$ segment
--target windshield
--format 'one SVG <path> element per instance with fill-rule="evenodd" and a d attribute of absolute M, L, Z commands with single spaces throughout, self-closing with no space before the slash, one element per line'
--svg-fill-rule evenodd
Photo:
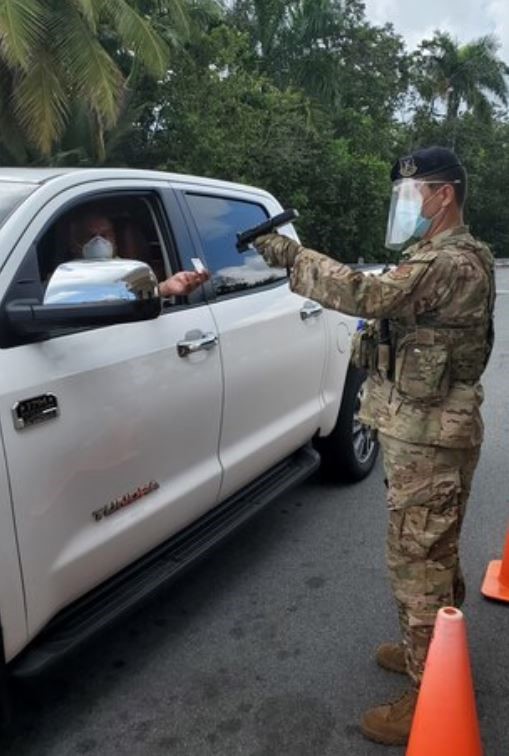
<path fill-rule="evenodd" d="M 7 218 L 20 203 L 25 199 L 37 188 L 37 184 L 32 184 L 17 182 L 0 181 L 0 226 L 4 223 Z"/>

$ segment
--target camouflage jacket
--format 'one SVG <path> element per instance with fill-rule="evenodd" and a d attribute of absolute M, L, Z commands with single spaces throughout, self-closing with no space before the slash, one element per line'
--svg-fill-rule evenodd
<path fill-rule="evenodd" d="M 366 275 L 313 250 L 303 249 L 297 257 L 289 280 L 292 290 L 329 308 L 366 319 L 388 319 L 392 367 L 389 373 L 374 364 L 370 368 L 360 414 L 361 420 L 387 435 L 409 442 L 453 448 L 469 448 L 480 444 L 483 437 L 483 426 L 480 409 L 484 395 L 479 380 L 487 363 L 492 347 L 492 319 L 495 293 L 493 257 L 487 246 L 475 240 L 466 227 L 457 227 L 409 248 L 400 266 L 380 276 Z"/>

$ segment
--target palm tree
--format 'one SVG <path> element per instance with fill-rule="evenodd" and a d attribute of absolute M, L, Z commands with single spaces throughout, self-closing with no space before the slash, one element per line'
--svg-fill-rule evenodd
<path fill-rule="evenodd" d="M 236 0 L 233 12 L 235 20 L 249 30 L 257 49 L 262 66 L 280 86 L 295 85 L 304 89 L 308 94 L 329 102 L 334 99 L 339 81 L 340 57 L 336 48 L 343 32 L 344 4 L 343 0 Z"/>
<path fill-rule="evenodd" d="M 484 119 L 492 113 L 494 99 L 507 106 L 509 98 L 509 88 L 507 78 L 509 68 L 497 55 L 499 45 L 494 37 L 486 36 L 465 45 L 459 45 L 446 33 L 437 32 L 432 39 L 421 44 L 416 61 L 418 88 L 422 96 L 429 101 L 432 109 L 436 98 L 445 103 L 447 121 L 455 121 L 462 106 L 479 117 Z"/>
<path fill-rule="evenodd" d="M 119 65 L 119 58 L 130 61 L 131 71 L 139 64 L 153 77 L 163 77 L 167 70 L 172 33 L 186 34 L 187 23 L 186 0 L 0 0 L 0 139 L 11 156 L 21 156 L 27 140 L 43 156 L 48 158 L 62 136 L 77 105 L 85 109 L 92 123 L 96 144 L 96 156 L 100 161 L 104 156 L 104 134 L 118 121 L 126 89 L 127 74 Z M 168 32 L 164 35 L 157 30 L 158 21 Z"/>
<path fill-rule="evenodd" d="M 235 26 L 248 30 L 256 46 L 261 58 L 268 59 L 277 43 L 278 37 L 285 20 L 287 3 L 283 0 L 234 0 L 231 4 L 230 12 Z"/>

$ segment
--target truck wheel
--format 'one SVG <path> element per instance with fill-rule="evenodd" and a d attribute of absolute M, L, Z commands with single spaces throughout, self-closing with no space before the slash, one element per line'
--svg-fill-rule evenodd
<path fill-rule="evenodd" d="M 358 420 L 358 415 L 365 377 L 363 372 L 350 366 L 348 370 L 342 401 L 336 424 L 331 434 L 327 437 L 318 439 L 316 443 L 317 448 L 322 458 L 322 472 L 327 479 L 332 481 L 353 482 L 361 481 L 368 476 L 375 464 L 378 455 L 379 447 L 376 432 L 363 424 Z"/>

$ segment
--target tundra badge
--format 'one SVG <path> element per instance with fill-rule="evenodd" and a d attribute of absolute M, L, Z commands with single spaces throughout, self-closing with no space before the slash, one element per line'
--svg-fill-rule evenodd
<path fill-rule="evenodd" d="M 21 430 L 57 417 L 60 413 L 57 397 L 49 392 L 41 395 L 22 400 L 16 403 L 12 408 L 12 412 L 15 428 Z"/>

